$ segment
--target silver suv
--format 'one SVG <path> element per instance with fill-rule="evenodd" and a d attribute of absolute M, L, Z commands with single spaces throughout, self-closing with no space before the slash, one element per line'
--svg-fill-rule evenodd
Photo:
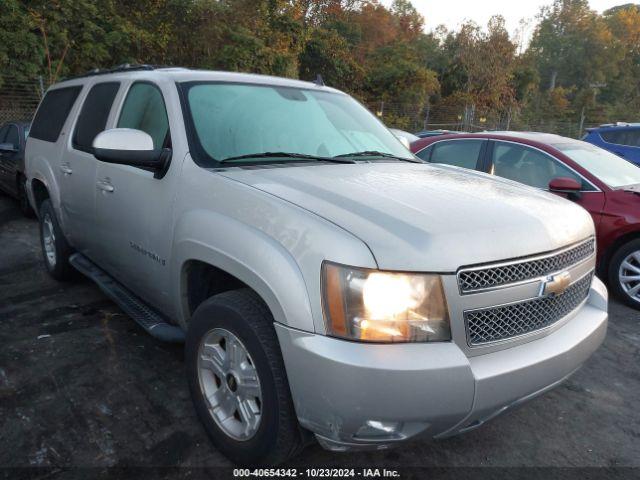
<path fill-rule="evenodd" d="M 579 367 L 604 340 L 607 321 L 607 291 L 593 273 L 595 261 L 594 225 L 586 211 L 556 196 L 479 173 L 420 163 L 376 118 L 350 96 L 317 83 L 253 75 L 140 66 L 95 73 L 51 86 L 36 113 L 26 149 L 28 195 L 39 216 L 45 266 L 56 279 L 68 279 L 76 269 L 91 278 L 151 335 L 166 341 L 185 341 L 187 374 L 195 408 L 214 444 L 237 464 L 260 464 L 284 462 L 314 435 L 323 447 L 334 450 L 379 449 L 417 437 L 440 438 L 473 429 L 504 410 L 553 387 Z"/>

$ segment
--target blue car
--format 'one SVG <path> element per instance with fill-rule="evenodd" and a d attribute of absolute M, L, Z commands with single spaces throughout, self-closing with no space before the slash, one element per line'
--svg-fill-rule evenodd
<path fill-rule="evenodd" d="M 615 124 L 606 124 L 599 127 L 586 129 L 588 133 L 583 137 L 583 140 L 598 146 L 622 157 L 640 166 L 640 123 L 623 123 L 619 122 Z"/>

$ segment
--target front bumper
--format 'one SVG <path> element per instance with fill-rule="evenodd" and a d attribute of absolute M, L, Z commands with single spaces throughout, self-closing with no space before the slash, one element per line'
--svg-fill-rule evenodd
<path fill-rule="evenodd" d="M 607 294 L 604 285 L 595 277 L 587 301 L 571 319 L 545 337 L 499 351 L 469 357 L 453 342 L 425 344 L 366 344 L 341 340 L 296 330 L 277 324 L 276 329 L 282 350 L 295 407 L 301 425 L 315 433 L 321 444 L 326 448 L 337 450 L 384 448 L 396 442 L 420 436 L 443 437 L 461 433 L 477 427 L 498 414 L 555 386 L 581 366 L 598 347 L 605 337 L 607 321 Z"/>

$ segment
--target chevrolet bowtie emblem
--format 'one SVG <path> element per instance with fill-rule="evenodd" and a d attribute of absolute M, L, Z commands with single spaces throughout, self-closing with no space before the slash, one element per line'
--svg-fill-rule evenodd
<path fill-rule="evenodd" d="M 571 276 L 569 272 L 562 272 L 562 273 L 551 276 L 543 280 L 540 291 L 539 296 L 542 297 L 552 296 L 561 294 L 567 289 L 571 282 Z"/>

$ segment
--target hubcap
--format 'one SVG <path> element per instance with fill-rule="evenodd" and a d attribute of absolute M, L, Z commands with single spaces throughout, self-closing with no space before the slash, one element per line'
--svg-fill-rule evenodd
<path fill-rule="evenodd" d="M 620 265 L 619 274 L 619 282 L 622 288 L 629 297 L 636 301 L 640 302 L 640 251 L 636 251 L 627 256 Z"/>
<path fill-rule="evenodd" d="M 217 328 L 208 332 L 203 338 L 198 351 L 198 374 L 199 384 L 210 414 L 220 429 L 231 438 L 241 441 L 248 440 L 254 436 L 260 425 L 262 410 L 262 399 L 259 377 L 252 358 L 239 338 L 226 329 Z"/>
<path fill-rule="evenodd" d="M 53 225 L 52 220 L 48 212 L 43 219 L 43 243 L 46 257 L 47 261 L 51 267 L 55 267 L 56 263 L 55 241 L 55 237 Z"/>

